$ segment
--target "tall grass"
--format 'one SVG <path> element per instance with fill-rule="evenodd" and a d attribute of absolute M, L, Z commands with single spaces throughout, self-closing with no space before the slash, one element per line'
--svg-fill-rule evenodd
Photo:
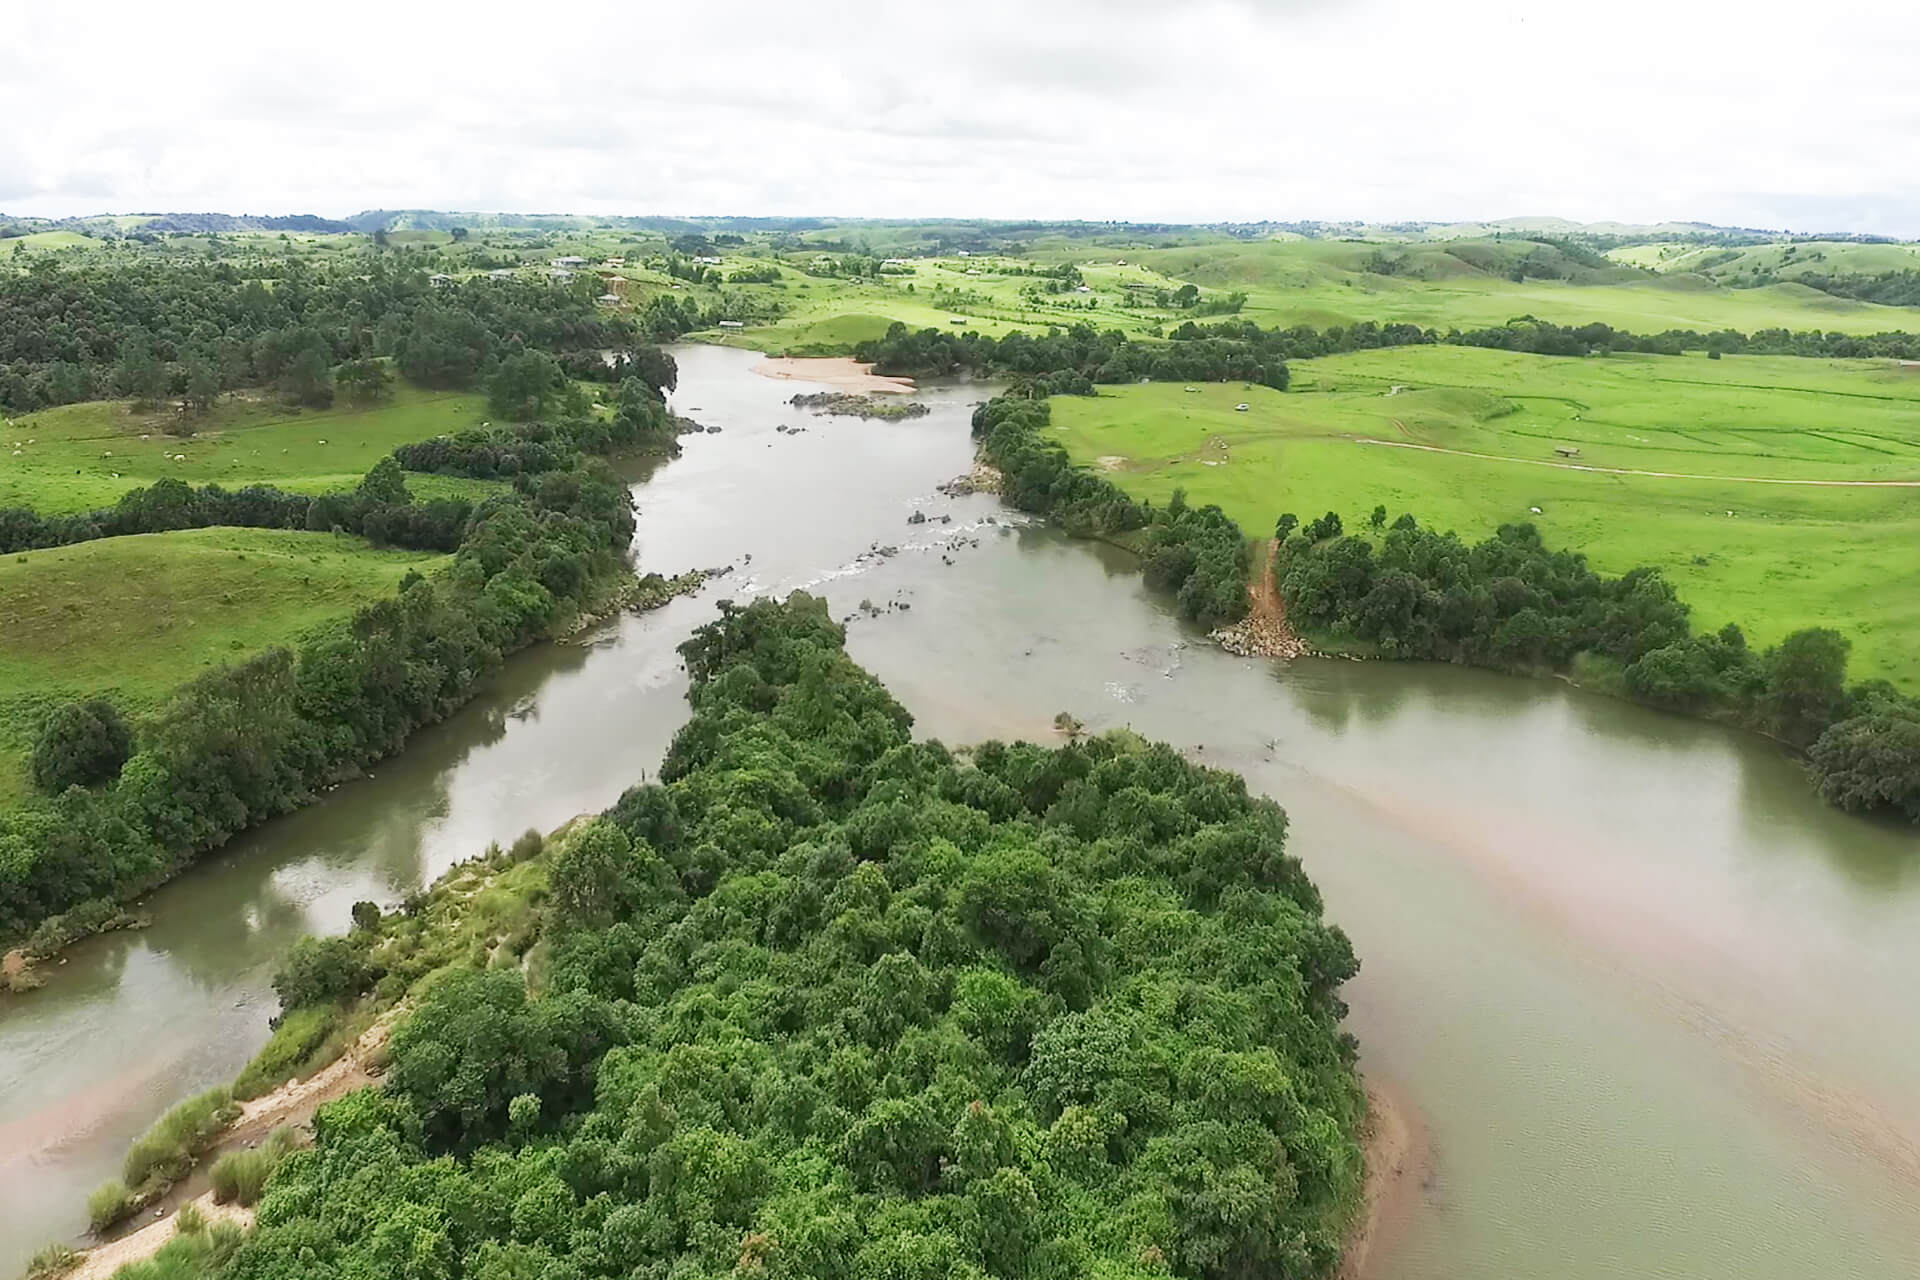
<path fill-rule="evenodd" d="M 235 1097 L 251 1099 L 268 1092 L 285 1080 L 299 1073 L 315 1053 L 328 1039 L 341 1015 L 337 1007 L 330 1005 L 314 1005 L 291 1010 L 280 1019 L 270 1038 L 234 1081 L 233 1092 Z"/>
<path fill-rule="evenodd" d="M 296 1145 L 296 1137 L 291 1129 L 283 1126 L 272 1131 L 259 1148 L 228 1152 L 216 1161 L 209 1172 L 216 1203 L 234 1202 L 250 1206 L 257 1202 L 273 1170 Z"/>
<path fill-rule="evenodd" d="M 152 1181 L 162 1183 L 173 1182 L 190 1170 L 195 1156 L 206 1143 L 237 1116 L 238 1110 L 228 1089 L 216 1088 L 175 1105 L 129 1148 L 123 1167 L 123 1178 L 127 1186 L 142 1190 Z"/>
<path fill-rule="evenodd" d="M 77 1267 L 83 1256 L 76 1250 L 62 1241 L 42 1247 L 28 1261 L 23 1280 L 54 1280 Z"/>
<path fill-rule="evenodd" d="M 244 1230 L 235 1222 L 221 1221 L 194 1232 L 179 1231 L 151 1258 L 126 1265 L 115 1273 L 115 1280 L 199 1280 L 217 1275 L 244 1239 Z"/>
<path fill-rule="evenodd" d="M 135 1208 L 133 1198 L 125 1183 L 118 1179 L 111 1179 L 89 1195 L 87 1203 L 90 1228 L 96 1233 L 102 1231 L 123 1219 Z"/>

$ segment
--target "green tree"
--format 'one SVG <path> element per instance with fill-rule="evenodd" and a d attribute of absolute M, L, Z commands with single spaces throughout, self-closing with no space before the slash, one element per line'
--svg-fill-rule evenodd
<path fill-rule="evenodd" d="M 302 938 L 288 953 L 272 983 L 281 1005 L 282 1014 L 304 1006 L 326 1004 L 358 995 L 371 985 L 376 975 L 366 959 L 361 943 L 350 937 L 320 939 Z"/>
<path fill-rule="evenodd" d="M 1385 527 L 1387 516 L 1387 509 L 1384 504 L 1378 504 L 1370 513 L 1368 521 L 1370 529 L 1377 533 Z"/>
<path fill-rule="evenodd" d="M 1809 746 L 1832 723 L 1843 716 L 1848 706 L 1844 680 L 1851 641 L 1833 629 L 1813 628 L 1792 633 L 1765 657 L 1765 687 L 1760 704 L 1769 729 L 1787 742 L 1802 748 Z"/>
<path fill-rule="evenodd" d="M 344 362 L 334 371 L 334 379 L 341 392 L 354 402 L 365 403 L 385 398 L 391 393 L 393 382 L 392 375 L 385 362 L 371 358 L 360 358 Z"/>
<path fill-rule="evenodd" d="M 210 411 L 218 399 L 222 389 L 220 375 L 213 362 L 203 357 L 194 357 L 186 363 L 186 384 L 184 402 L 187 409 L 195 414 L 204 414 Z"/>
<path fill-rule="evenodd" d="M 489 407 L 494 414 L 515 421 L 532 421 L 540 418 L 552 407 L 562 403 L 568 382 L 557 361 L 542 351 L 522 351 L 503 359 L 488 383 Z"/>
<path fill-rule="evenodd" d="M 65 703 L 49 715 L 32 750 L 31 771 L 35 785 L 44 792 L 56 794 L 72 786 L 93 786 L 115 777 L 132 752 L 132 733 L 118 709 L 104 699 Z"/>

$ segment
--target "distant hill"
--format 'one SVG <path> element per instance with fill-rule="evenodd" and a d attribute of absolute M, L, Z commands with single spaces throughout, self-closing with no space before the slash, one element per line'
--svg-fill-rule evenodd
<path fill-rule="evenodd" d="M 178 232 L 200 234 L 212 232 L 275 231 L 314 233 L 344 233 L 355 229 L 347 222 L 309 214 L 256 216 L 209 213 L 173 213 L 158 215 L 145 222 L 141 229 L 157 233 Z"/>

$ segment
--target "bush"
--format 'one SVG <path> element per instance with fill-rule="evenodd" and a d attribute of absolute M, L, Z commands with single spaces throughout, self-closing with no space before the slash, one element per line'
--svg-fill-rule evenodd
<path fill-rule="evenodd" d="M 292 1129 L 282 1127 L 273 1130 L 262 1145 L 254 1149 L 228 1152 L 218 1159 L 209 1172 L 216 1202 L 251 1206 L 258 1201 L 272 1172 L 297 1143 Z"/>
<path fill-rule="evenodd" d="M 56 795 L 71 786 L 93 786 L 116 777 L 132 750 L 132 733 L 122 716 L 111 703 L 96 699 L 83 702 L 70 702 L 56 709 L 48 718 L 32 753 L 31 767 L 34 784 L 43 792 Z"/>
<path fill-rule="evenodd" d="M 180 1207 L 175 1217 L 175 1233 L 186 1234 L 196 1234 L 207 1229 L 208 1222 L 197 1203 L 190 1201 Z"/>
<path fill-rule="evenodd" d="M 125 1184 L 143 1190 L 151 1180 L 167 1184 L 176 1180 L 190 1170 L 193 1159 L 209 1140 L 237 1117 L 238 1111 L 227 1088 L 216 1088 L 175 1105 L 130 1147 L 122 1167 Z"/>
<path fill-rule="evenodd" d="M 359 994 L 367 989 L 378 976 L 366 962 L 361 943 L 350 937 L 319 939 L 308 937 L 296 942 L 273 981 L 273 987 L 280 1000 L 283 1014 L 307 1006 L 333 1003 Z"/>
<path fill-rule="evenodd" d="M 260 1096 L 308 1066 L 315 1053 L 325 1044 L 341 1017 L 337 1008 L 323 1005 L 304 1007 L 285 1014 L 278 1021 L 269 1040 L 234 1080 L 234 1097 L 248 1099 Z"/>
<path fill-rule="evenodd" d="M 82 1254 L 64 1242 L 56 1242 L 40 1249 L 28 1260 L 23 1280 L 54 1280 L 77 1267 L 82 1260 Z"/>
<path fill-rule="evenodd" d="M 87 1203 L 90 1229 L 97 1233 L 109 1228 L 129 1215 L 137 1207 L 125 1183 L 118 1179 L 111 1179 L 89 1195 Z"/>

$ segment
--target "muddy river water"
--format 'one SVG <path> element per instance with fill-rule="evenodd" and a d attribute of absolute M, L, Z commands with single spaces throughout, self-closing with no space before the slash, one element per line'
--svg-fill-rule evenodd
<path fill-rule="evenodd" d="M 355 899 L 393 902 L 487 844 L 603 807 L 655 767 L 686 711 L 676 645 L 724 599 L 807 587 L 849 617 L 849 650 L 893 689 L 927 736 L 1051 738 L 1054 713 L 1068 710 L 1094 730 L 1125 724 L 1243 774 L 1289 810 L 1293 843 L 1364 963 L 1347 992 L 1366 1070 L 1388 1081 L 1422 1120 L 1424 1169 L 1374 1274 L 1384 1280 L 1895 1279 L 1920 1271 L 1920 838 L 1820 806 L 1792 763 L 1767 742 L 1564 688 L 1453 668 L 1310 660 L 1280 666 L 1225 656 L 1176 620 L 1118 552 L 1025 523 L 989 497 L 945 498 L 936 489 L 970 464 L 967 413 L 982 387 L 925 388 L 933 415 L 901 424 L 809 416 L 784 402 L 807 385 L 757 376 L 752 353 L 694 346 L 681 349 L 677 410 L 723 430 L 686 438 L 683 457 L 634 476 L 643 569 L 736 566 L 699 595 L 518 658 L 474 704 L 365 779 L 247 837 L 149 897 L 153 928 L 83 943 L 32 995 L 0 1001 L 0 1274 L 11 1274 L 35 1247 L 83 1228 L 85 1193 L 116 1171 L 127 1143 L 175 1099 L 229 1078 L 266 1039 L 275 956 L 301 932 L 344 930 Z"/>

